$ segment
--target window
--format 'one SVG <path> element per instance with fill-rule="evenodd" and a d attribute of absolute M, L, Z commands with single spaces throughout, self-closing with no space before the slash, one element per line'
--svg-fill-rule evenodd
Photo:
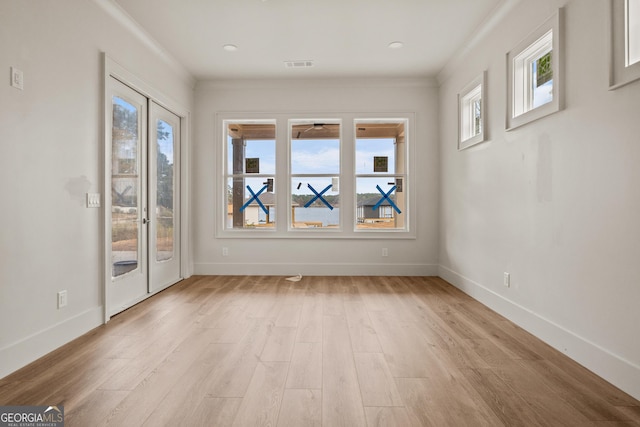
<path fill-rule="evenodd" d="M 640 0 L 611 0 L 610 10 L 611 14 L 610 19 L 610 58 L 611 62 L 610 73 L 610 89 L 615 89 L 638 79 L 640 79 Z"/>
<path fill-rule="evenodd" d="M 559 110 L 562 85 L 560 67 L 562 58 L 559 39 L 561 35 L 560 31 L 561 9 L 557 13 L 531 34 L 507 55 L 508 71 L 508 102 L 507 129 L 511 129 L 553 113 Z"/>
<path fill-rule="evenodd" d="M 631 66 L 640 62 L 640 0 L 626 0 L 625 5 L 625 41 L 626 63 L 627 67 Z"/>
<path fill-rule="evenodd" d="M 406 132 L 407 124 L 405 120 L 355 120 L 355 127 L 356 139 L 355 143 L 356 211 L 356 230 L 403 230 L 407 228 L 406 215 L 406 186 L 407 182 L 406 141 Z"/>
<path fill-rule="evenodd" d="M 407 141 L 413 114 L 407 113 L 390 118 L 374 114 L 361 118 L 355 113 L 311 115 L 294 115 L 283 113 L 219 113 L 217 121 L 220 166 L 217 170 L 216 236 L 226 238 L 415 238 L 415 215 L 410 215 L 412 190 L 410 170 L 412 147 Z"/>
<path fill-rule="evenodd" d="M 329 229 L 340 229 L 340 196 L 339 192 L 340 172 L 340 120 L 315 120 L 293 120 L 289 121 L 290 135 L 291 209 L 290 228 L 310 230 Z"/>
<path fill-rule="evenodd" d="M 483 72 L 481 75 L 468 84 L 463 89 L 458 95 L 459 117 L 459 142 L 458 147 L 460 150 L 484 141 L 485 137 L 485 121 L 486 99 L 485 85 L 486 73 Z"/>
<path fill-rule="evenodd" d="M 275 182 L 276 162 L 276 126 L 274 122 L 258 122 L 224 121 L 224 126 L 227 149 L 226 172 L 226 178 L 225 229 L 256 229 L 271 230 L 275 228 L 276 190 Z"/>

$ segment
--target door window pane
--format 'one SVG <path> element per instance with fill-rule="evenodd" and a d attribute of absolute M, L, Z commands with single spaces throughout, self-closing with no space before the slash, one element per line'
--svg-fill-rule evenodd
<path fill-rule="evenodd" d="M 172 125 L 162 120 L 157 120 L 157 172 L 156 177 L 157 193 L 155 210 L 156 214 L 156 261 L 165 261 L 173 258 L 174 250 L 174 196 L 175 186 L 174 165 L 175 161 L 174 150 L 174 129 Z"/>
<path fill-rule="evenodd" d="M 139 198 L 140 188 L 140 149 L 141 145 L 140 136 L 140 114 L 137 107 L 120 97 L 113 97 L 112 102 L 113 110 L 112 145 L 112 175 L 111 180 L 112 202 L 112 276 L 116 277 L 137 269 L 138 259 L 140 236 L 139 219 L 140 202 Z"/>

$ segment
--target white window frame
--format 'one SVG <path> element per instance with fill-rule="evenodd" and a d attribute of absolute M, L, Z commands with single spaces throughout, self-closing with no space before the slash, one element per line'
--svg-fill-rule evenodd
<path fill-rule="evenodd" d="M 353 232 L 357 234 L 380 235 L 388 234 L 409 233 L 411 229 L 411 222 L 412 218 L 410 206 L 413 199 L 411 190 L 414 185 L 411 172 L 413 168 L 410 159 L 414 157 L 410 155 L 413 144 L 411 140 L 412 136 L 412 131 L 411 127 L 413 122 L 406 116 L 401 115 L 396 117 L 382 119 L 374 117 L 359 117 L 352 121 L 354 131 L 353 146 L 352 150 L 354 158 L 353 173 L 353 184 L 357 195 L 357 182 L 358 178 L 373 178 L 380 179 L 385 178 L 388 180 L 392 179 L 397 183 L 399 178 L 402 186 L 402 191 L 397 191 L 396 194 L 401 192 L 405 200 L 402 213 L 403 217 L 402 222 L 403 224 L 401 228 L 382 229 L 359 229 L 357 226 L 357 196 L 354 195 L 352 206 L 354 211 Z M 399 123 L 403 121 L 405 128 L 405 137 L 402 150 L 397 150 L 396 154 L 403 157 L 402 161 L 404 165 L 404 172 L 384 173 L 356 173 L 356 167 L 355 163 L 356 157 L 356 127 L 366 125 L 368 123 Z"/>
<path fill-rule="evenodd" d="M 610 61 L 609 84 L 609 90 L 614 90 L 640 79 L 640 61 L 630 63 L 630 39 L 639 37 L 640 31 L 640 18 L 636 21 L 631 21 L 631 17 L 629 12 L 630 4 L 635 8 L 640 8 L 640 0 L 610 0 L 609 9 L 609 41 Z"/>
<path fill-rule="evenodd" d="M 331 179 L 337 176 L 339 184 L 343 180 L 342 169 L 342 155 L 340 155 L 338 168 L 338 172 L 334 173 L 293 173 L 291 164 L 292 160 L 292 128 L 294 125 L 303 124 L 313 125 L 314 123 L 333 124 L 339 124 L 340 130 L 338 138 L 340 154 L 343 150 L 342 131 L 344 125 L 341 119 L 337 118 L 324 118 L 318 117 L 311 119 L 306 119 L 292 118 L 288 120 L 287 129 L 288 161 L 289 165 L 287 178 L 288 182 L 288 206 L 292 206 L 293 193 L 291 185 L 292 178 L 320 178 Z M 343 220 L 342 209 L 340 209 L 340 215 L 338 227 L 334 228 L 322 227 L 299 228 L 293 226 L 293 220 L 291 210 L 287 206 L 288 216 L 287 224 L 289 232 L 313 233 L 341 233 L 343 230 Z M 341 193 L 339 193 L 340 206 L 342 206 L 342 200 Z M 322 189 L 316 189 L 317 192 Z"/>
<path fill-rule="evenodd" d="M 277 139 L 278 125 L 275 119 L 242 119 L 238 120 L 234 119 L 223 119 L 221 122 L 223 151 L 223 164 L 222 169 L 224 174 L 222 180 L 225 190 L 229 178 L 237 177 L 247 179 L 262 179 L 266 180 L 272 177 L 277 177 L 277 164 L 275 173 L 249 173 L 245 171 L 239 174 L 235 174 L 229 170 L 228 158 L 227 129 L 227 125 L 229 122 L 249 125 L 254 124 L 274 124 L 276 132 L 276 163 L 278 158 L 277 151 Z M 277 220 L 274 227 L 245 227 L 241 228 L 227 227 L 227 214 L 223 216 L 222 226 L 223 230 L 228 233 L 274 233 L 278 225 Z M 227 205 L 227 194 L 224 190 L 224 200 L 223 204 L 226 213 Z M 277 178 L 273 184 L 274 188 L 281 188 Z M 257 192 L 258 188 L 253 190 Z M 276 203 L 276 207 L 280 204 Z"/>
<path fill-rule="evenodd" d="M 507 103 L 506 126 L 507 131 L 513 129 L 561 110 L 563 105 L 563 80 L 562 21 L 563 9 L 559 9 L 554 15 L 547 19 L 544 23 L 531 33 L 507 54 Z M 553 78 L 552 101 L 533 108 L 533 76 L 530 65 L 551 50 L 551 57 Z"/>
<path fill-rule="evenodd" d="M 458 113 L 459 127 L 458 149 L 461 150 L 485 141 L 486 129 L 486 107 L 487 103 L 486 98 L 486 71 L 484 71 L 464 87 L 458 95 Z M 475 134 L 475 124 L 474 104 L 479 100 L 480 102 L 480 132 Z"/>
<path fill-rule="evenodd" d="M 416 112 L 396 112 L 391 114 L 376 112 L 349 112 L 322 111 L 313 113 L 277 112 L 273 113 L 219 112 L 215 114 L 215 150 L 216 156 L 213 209 L 214 207 L 215 228 L 213 232 L 215 238 L 244 239 L 382 239 L 397 240 L 416 239 L 416 225 L 415 202 L 416 198 L 415 171 L 415 145 L 411 139 L 415 132 Z M 244 122 L 272 120 L 276 121 L 276 169 L 274 186 L 277 187 L 276 198 L 276 205 L 281 207 L 291 203 L 290 197 L 292 181 L 288 122 L 292 120 L 318 120 L 323 117 L 330 117 L 341 122 L 340 187 L 340 219 L 341 229 L 310 230 L 295 228 L 290 228 L 291 218 L 291 209 L 277 209 L 275 230 L 245 229 L 235 229 L 225 228 L 227 203 L 226 182 L 227 144 L 224 123 L 230 121 L 240 121 Z M 406 178 L 404 183 L 406 198 L 406 226 L 402 229 L 378 230 L 355 230 L 356 203 L 350 200 L 356 200 L 355 147 L 355 121 L 363 119 L 384 121 L 406 119 L 408 124 L 406 131 L 408 141 L 405 154 L 406 166 Z"/>

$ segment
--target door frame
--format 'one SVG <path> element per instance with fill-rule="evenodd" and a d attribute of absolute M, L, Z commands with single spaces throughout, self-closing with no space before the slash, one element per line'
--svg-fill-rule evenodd
<path fill-rule="evenodd" d="M 103 100 L 102 120 L 103 126 L 102 138 L 103 148 L 103 163 L 102 231 L 101 252 L 103 261 L 102 266 L 101 279 L 103 291 L 103 309 L 104 323 L 108 322 L 111 317 L 109 303 L 109 285 L 111 281 L 111 265 L 110 250 L 106 246 L 111 244 L 110 228 L 111 218 L 111 142 L 109 138 L 111 133 L 107 126 L 107 114 L 111 114 L 111 100 L 108 93 L 108 82 L 110 78 L 114 78 L 176 115 L 180 118 L 180 150 L 179 154 L 180 168 L 180 183 L 179 187 L 180 199 L 180 236 L 179 247 L 181 259 L 180 276 L 183 279 L 190 277 L 193 269 L 191 260 L 189 216 L 190 182 L 188 172 L 190 122 L 190 111 L 186 108 L 165 95 L 129 71 L 103 52 L 102 56 L 103 66 L 103 86 L 102 90 Z M 153 289 L 139 301 L 141 301 L 165 288 Z"/>

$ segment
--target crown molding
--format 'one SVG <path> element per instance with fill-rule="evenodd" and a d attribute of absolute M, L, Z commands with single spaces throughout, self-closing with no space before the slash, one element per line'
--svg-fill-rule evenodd
<path fill-rule="evenodd" d="M 198 86 L 202 88 L 281 88 L 301 87 L 338 88 L 359 88 L 376 87 L 380 88 L 385 87 L 397 88 L 408 87 L 430 87 L 434 88 L 438 87 L 438 83 L 435 78 L 429 77 L 423 78 L 366 78 L 362 79 L 350 78 L 302 79 L 284 79 L 280 78 L 254 79 L 215 79 L 198 81 Z"/>
<path fill-rule="evenodd" d="M 493 9 L 471 35 L 466 42 L 452 57 L 437 75 L 437 81 L 440 86 L 455 72 L 466 57 L 505 17 L 515 6 L 519 4 L 522 0 L 504 0 Z"/>
<path fill-rule="evenodd" d="M 165 62 L 172 70 L 176 72 L 191 89 L 195 89 L 196 80 L 186 68 L 172 55 L 155 39 L 130 15 L 119 5 L 114 0 L 92 0 L 109 15 L 124 27 L 150 50 Z"/>

